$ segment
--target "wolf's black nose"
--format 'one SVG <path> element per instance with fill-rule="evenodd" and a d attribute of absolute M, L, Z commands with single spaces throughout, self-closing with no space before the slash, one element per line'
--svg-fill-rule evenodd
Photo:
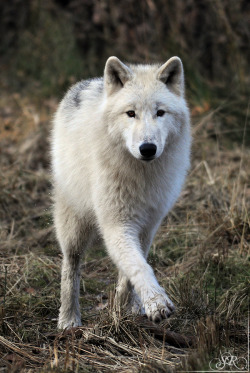
<path fill-rule="evenodd" d="M 139 148 L 141 155 L 146 159 L 152 158 L 156 153 L 157 148 L 155 144 L 151 143 L 143 143 Z"/>

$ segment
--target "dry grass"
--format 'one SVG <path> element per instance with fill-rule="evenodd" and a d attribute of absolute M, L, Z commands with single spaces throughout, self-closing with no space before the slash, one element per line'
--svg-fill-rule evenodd
<path fill-rule="evenodd" d="M 158 233 L 151 251 L 149 259 L 161 284 L 166 288 L 177 306 L 176 315 L 156 326 L 144 318 L 114 313 L 112 303 L 114 293 L 116 270 L 100 246 L 88 253 L 83 263 L 84 281 L 81 287 L 81 304 L 84 327 L 60 334 L 55 330 L 59 303 L 60 273 L 61 255 L 54 237 L 50 209 L 50 195 L 48 145 L 49 121 L 57 103 L 52 100 L 43 103 L 43 110 L 35 102 L 15 95 L 11 101 L 1 97 L 1 115 L 0 240 L 0 371 L 17 372 L 64 372 L 68 371 L 81 372 L 171 372 L 193 370 L 207 370 L 209 360 L 220 355 L 219 351 L 233 351 L 236 356 L 247 357 L 247 328 L 250 225 L 248 208 L 250 197 L 249 174 L 250 164 L 249 149 L 244 148 L 244 140 L 249 134 L 248 127 L 243 122 L 239 129 L 242 134 L 242 143 L 235 143 L 224 133 L 220 110 L 205 108 L 200 117 L 194 117 L 194 143 L 192 168 L 185 188 L 180 199 Z"/>

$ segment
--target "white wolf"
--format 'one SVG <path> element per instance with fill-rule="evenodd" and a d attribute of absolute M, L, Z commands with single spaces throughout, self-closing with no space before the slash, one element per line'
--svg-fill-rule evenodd
<path fill-rule="evenodd" d="M 109 254 L 119 271 L 116 301 L 130 305 L 132 312 L 143 312 L 155 322 L 167 317 L 174 311 L 174 306 L 162 287 L 158 283 L 152 269 L 146 259 L 154 236 L 163 219 L 171 208 L 179 195 L 190 163 L 190 146 L 191 142 L 189 118 L 189 112 L 184 96 L 184 79 L 182 63 L 178 57 L 172 57 L 164 65 L 126 65 L 115 57 L 110 57 L 106 62 L 104 77 L 79 82 L 70 89 L 61 103 L 55 116 L 52 137 L 52 168 L 54 184 L 54 218 L 57 236 L 63 255 L 61 286 L 61 304 L 58 327 L 65 328 L 81 325 L 79 301 L 80 267 L 80 259 L 85 249 L 90 245 L 97 233 L 103 238 Z"/>

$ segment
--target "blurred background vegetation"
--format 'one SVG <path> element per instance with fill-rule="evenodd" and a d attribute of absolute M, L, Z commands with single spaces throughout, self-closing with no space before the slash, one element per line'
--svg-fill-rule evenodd
<path fill-rule="evenodd" d="M 246 80 L 246 73 L 248 69 L 250 31 L 248 26 L 250 7 L 248 0 L 176 0 L 127 0 L 120 2 L 113 0 L 11 0 L 1 2 L 0 8 L 1 14 L 1 72 L 11 73 L 12 81 L 24 85 L 31 79 L 42 85 L 50 94 L 61 85 L 66 85 L 74 79 L 102 74 L 104 63 L 111 54 L 132 62 L 147 62 L 164 61 L 173 55 L 179 55 L 184 61 L 186 72 L 192 79 L 188 79 L 190 87 L 196 90 L 204 80 L 214 83 L 219 87 L 228 86 L 232 91 L 249 86 L 249 76 Z"/>

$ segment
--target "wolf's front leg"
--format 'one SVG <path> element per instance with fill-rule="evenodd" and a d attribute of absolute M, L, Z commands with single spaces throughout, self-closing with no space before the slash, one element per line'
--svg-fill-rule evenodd
<path fill-rule="evenodd" d="M 128 279 L 135 291 L 139 296 L 146 313 L 149 318 L 156 322 L 168 317 L 174 310 L 174 306 L 162 287 L 158 283 L 152 269 L 146 261 L 142 252 L 140 244 L 139 235 L 134 229 L 129 229 L 121 226 L 117 227 L 104 226 L 103 231 L 104 239 L 111 257 L 123 275 Z"/>

